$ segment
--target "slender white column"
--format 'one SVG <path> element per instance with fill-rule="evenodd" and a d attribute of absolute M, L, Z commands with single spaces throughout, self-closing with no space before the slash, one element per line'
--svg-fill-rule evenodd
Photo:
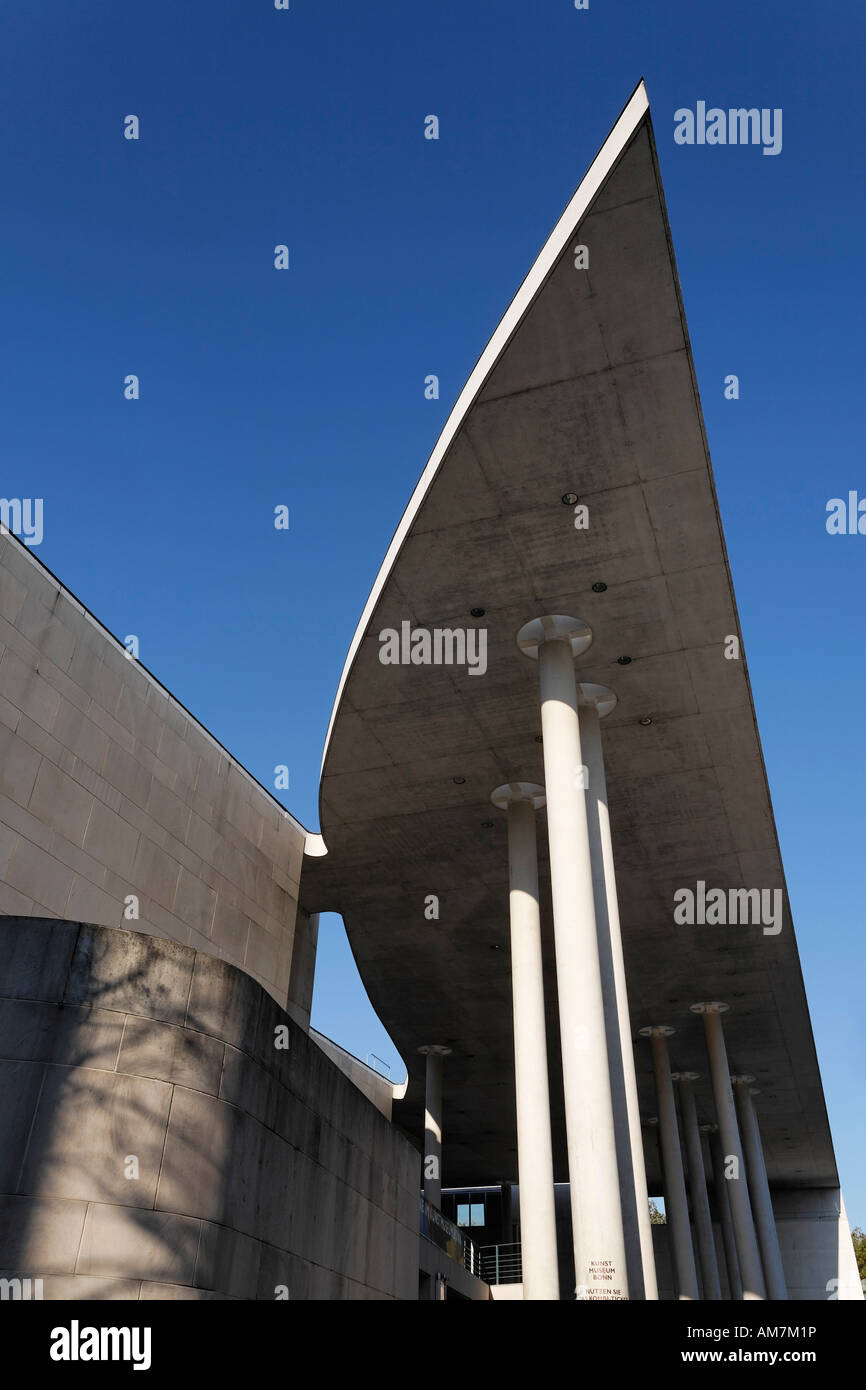
<path fill-rule="evenodd" d="M 788 1295 L 759 1129 L 752 1098 L 758 1092 L 750 1090 L 750 1083 L 756 1078 L 749 1076 L 732 1077 L 735 1100 L 746 1163 L 746 1171 L 767 1288 L 768 1297 L 772 1300 L 787 1301 Z"/>
<path fill-rule="evenodd" d="M 550 1116 L 542 950 L 540 924 L 535 807 L 544 805 L 544 788 L 531 783 L 513 783 L 497 788 L 490 796 L 495 805 L 507 808 L 509 865 L 512 989 L 523 1296 L 524 1300 L 559 1300 L 559 1283 L 554 1201 L 554 1181 Z"/>
<path fill-rule="evenodd" d="M 450 1049 L 440 1045 L 428 1045 L 420 1048 L 419 1052 L 426 1055 L 425 1131 L 424 1144 L 424 1197 L 437 1209 L 441 1208 L 441 1175 L 443 1130 L 442 1121 L 442 1058 L 450 1053 Z"/>
<path fill-rule="evenodd" d="M 517 636 L 522 650 L 539 660 L 542 726 L 565 1108 L 577 1297 L 581 1299 L 627 1299 L 627 1275 L 591 868 L 573 656 L 588 646 L 592 635 L 578 619 L 551 616 L 529 623 Z"/>
<path fill-rule="evenodd" d="M 689 1187 L 701 1275 L 704 1301 L 721 1301 L 721 1288 L 707 1190 L 696 1104 L 692 1084 L 699 1074 L 692 1072 L 682 1072 L 677 1075 L 680 1105 L 680 1114 L 687 1158 Z"/>
<path fill-rule="evenodd" d="M 711 1158 L 714 1195 L 718 1209 L 725 1255 L 730 1301 L 742 1301 L 743 1294 L 727 1185 L 724 1176 L 724 1162 L 721 1143 L 717 1125 L 702 1126 L 702 1132 L 707 1134 Z"/>
<path fill-rule="evenodd" d="M 692 1011 L 703 1015 L 716 1111 L 725 1165 L 722 1176 L 728 1190 L 744 1300 L 749 1301 L 766 1299 L 766 1289 L 747 1185 L 746 1170 L 733 1096 L 720 1014 L 728 1009 L 728 1005 L 720 1002 L 710 1002 L 691 1005 Z"/>
<path fill-rule="evenodd" d="M 616 706 L 616 694 L 600 685 L 581 684 L 578 690 L 581 744 L 586 771 L 586 797 L 593 884 L 619 1174 L 630 1297 L 657 1301 L 658 1295 L 628 997 L 608 804 L 600 720 Z"/>
<path fill-rule="evenodd" d="M 673 1087 L 666 1038 L 675 1032 L 673 1028 L 660 1025 L 641 1029 L 640 1035 L 650 1037 L 658 1108 L 659 1134 L 665 1189 L 665 1212 L 671 1239 L 671 1251 L 679 1300 L 698 1300 L 700 1296 L 692 1242 Z"/>

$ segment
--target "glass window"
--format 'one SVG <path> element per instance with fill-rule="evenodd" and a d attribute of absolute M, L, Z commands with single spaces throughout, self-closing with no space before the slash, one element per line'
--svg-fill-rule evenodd
<path fill-rule="evenodd" d="M 457 1219 L 456 1224 L 459 1226 L 468 1227 L 470 1224 L 470 1208 L 469 1204 L 457 1204 Z"/>
<path fill-rule="evenodd" d="M 477 1204 L 473 1203 L 470 1208 L 470 1220 L 469 1224 L 472 1226 L 485 1226 L 485 1208 L 484 1203 Z"/>

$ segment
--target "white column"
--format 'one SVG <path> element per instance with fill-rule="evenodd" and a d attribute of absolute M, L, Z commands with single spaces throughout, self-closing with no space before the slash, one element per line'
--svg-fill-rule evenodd
<path fill-rule="evenodd" d="M 419 1048 L 419 1052 L 426 1055 L 425 1126 L 423 1165 L 424 1187 L 424 1197 L 438 1210 L 441 1206 L 441 1174 L 443 1129 L 442 1122 L 442 1058 L 450 1054 L 451 1049 L 440 1045 L 431 1044 Z"/>
<path fill-rule="evenodd" d="M 586 794 L 590 850 L 607 1041 L 630 1297 L 657 1301 L 658 1294 L 627 987 L 613 853 L 600 722 L 616 705 L 616 694 L 601 685 L 581 684 L 578 691 L 581 744 L 586 771 Z"/>
<path fill-rule="evenodd" d="M 680 1105 L 680 1114 L 688 1168 L 688 1179 L 701 1275 L 704 1301 L 721 1301 L 721 1292 L 717 1260 L 707 1190 L 696 1104 L 692 1084 L 699 1074 L 692 1072 L 682 1072 L 677 1075 Z"/>
<path fill-rule="evenodd" d="M 755 1078 L 751 1076 L 737 1076 L 732 1079 L 742 1142 L 746 1161 L 746 1171 L 767 1288 L 768 1297 L 772 1300 L 787 1301 L 788 1295 L 758 1124 L 751 1095 L 760 1093 L 749 1088 Z"/>
<path fill-rule="evenodd" d="M 673 1087 L 666 1040 L 675 1030 L 669 1026 L 659 1025 L 640 1029 L 640 1035 L 650 1037 L 658 1107 L 659 1135 L 664 1178 L 666 1223 L 671 1236 L 671 1251 L 679 1300 L 698 1300 L 700 1296 L 692 1242 Z"/>
<path fill-rule="evenodd" d="M 690 1005 L 692 1011 L 703 1015 L 717 1118 L 725 1165 L 722 1176 L 726 1184 L 730 1205 L 744 1300 L 751 1301 L 766 1299 L 766 1289 L 747 1185 L 746 1170 L 731 1085 L 727 1055 L 720 1014 L 728 1010 L 729 1005 L 715 1001 Z"/>
<path fill-rule="evenodd" d="M 707 1135 L 711 1158 L 714 1197 L 718 1208 L 728 1278 L 729 1296 L 731 1301 L 742 1301 L 743 1292 L 736 1249 L 732 1217 L 726 1182 L 724 1176 L 724 1163 L 718 1125 L 702 1125 L 702 1132 Z"/>
<path fill-rule="evenodd" d="M 542 727 L 564 1091 L 577 1298 L 588 1299 L 626 1299 L 628 1288 L 601 977 L 593 891 L 573 657 L 589 645 L 592 633 L 577 619 L 553 616 L 535 620 L 517 634 L 520 648 L 539 661 Z"/>
<path fill-rule="evenodd" d="M 540 919 L 535 808 L 544 805 L 544 788 L 530 783 L 511 783 L 497 788 L 490 796 L 495 805 L 507 808 L 509 865 L 512 990 L 523 1296 L 525 1300 L 559 1300 L 559 1290 L 545 1016 L 544 985 Z"/>

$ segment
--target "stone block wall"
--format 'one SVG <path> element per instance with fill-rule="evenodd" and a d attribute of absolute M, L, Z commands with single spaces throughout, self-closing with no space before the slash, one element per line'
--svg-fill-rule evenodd
<path fill-rule="evenodd" d="M 0 1112 L 4 1117 L 4 1141 L 0 1149 L 0 1278 L 42 1278 L 45 1299 L 274 1299 L 283 1285 L 292 1299 L 418 1299 L 420 1155 L 257 983 L 242 971 L 201 951 L 143 934 L 70 922 L 27 918 L 0 920 Z M 280 1027 L 287 1028 L 288 1050 L 274 1045 Z"/>
<path fill-rule="evenodd" d="M 843 1199 L 839 1188 L 805 1188 L 777 1191 L 772 1194 L 774 1213 L 788 1292 L 791 1300 L 861 1301 L 864 1297 Z"/>
<path fill-rule="evenodd" d="M 61 586 L 14 536 L 0 534 L 0 914 L 85 920 L 170 938 L 241 966 L 282 1003 L 287 1001 L 305 831 Z M 124 915 L 129 896 L 137 897 L 137 920 Z"/>

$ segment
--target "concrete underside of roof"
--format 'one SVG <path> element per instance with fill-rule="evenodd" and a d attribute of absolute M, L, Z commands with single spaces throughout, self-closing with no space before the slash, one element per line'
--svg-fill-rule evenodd
<path fill-rule="evenodd" d="M 409 1087 L 393 1118 L 421 1143 L 425 1060 L 416 1049 L 432 1042 L 454 1049 L 444 1068 L 444 1180 L 450 1187 L 517 1178 L 505 816 L 488 802 L 493 787 L 512 780 L 544 782 L 536 666 L 514 644 L 520 625 L 543 613 L 573 614 L 591 625 L 595 640 L 576 664 L 579 679 L 613 687 L 619 704 L 602 725 L 641 1112 L 656 1114 L 649 1045 L 636 1034 L 644 1024 L 670 1024 L 672 1066 L 702 1073 L 696 1086 L 700 1119 L 714 1119 L 701 1020 L 688 1010 L 695 1000 L 720 999 L 732 1006 L 724 1021 L 732 1072 L 754 1073 L 770 1183 L 775 1186 L 837 1186 L 835 1163 L 745 661 L 724 659 L 725 638 L 739 628 L 650 121 L 646 112 L 474 396 L 384 579 L 338 701 L 321 783 L 321 828 L 329 854 L 305 863 L 300 896 L 306 908 L 341 912 L 368 996 L 409 1066 Z M 673 921 L 674 892 L 702 880 L 710 887 L 783 889 L 784 927 L 775 937 L 754 926 L 679 926 Z M 378 633 L 407 619 L 421 628 L 488 628 L 488 670 L 478 677 L 457 666 L 383 666 Z M 539 812 L 539 851 L 556 1179 L 567 1178 L 546 828 Z M 589 509 L 589 528 L 579 531 L 561 495 L 573 491 Z M 645 1130 L 650 1191 L 662 1190 L 655 1137 Z M 589 246 L 590 269 L 574 268 L 574 243 Z M 439 920 L 424 917 L 428 894 L 439 897 Z"/>

